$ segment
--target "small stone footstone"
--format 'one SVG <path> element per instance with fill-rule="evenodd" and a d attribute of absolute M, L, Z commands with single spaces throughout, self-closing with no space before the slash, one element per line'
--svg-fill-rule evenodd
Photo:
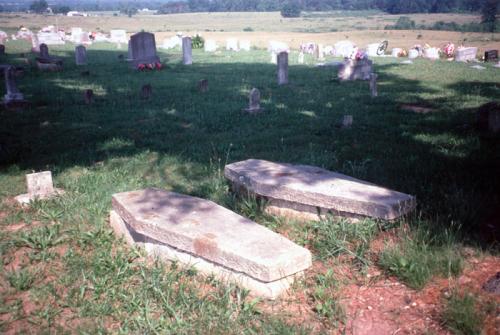
<path fill-rule="evenodd" d="M 351 115 L 344 115 L 341 121 L 340 126 L 340 127 L 345 129 L 346 128 L 350 128 L 352 126 L 353 122 L 353 116 Z"/>
<path fill-rule="evenodd" d="M 413 196 L 384 188 L 361 180 L 313 166 L 285 164 L 253 159 L 226 165 L 224 173 L 226 178 L 232 183 L 233 191 L 249 193 L 267 200 L 267 211 L 271 213 L 306 220 L 318 220 L 323 216 L 330 214 L 337 216 L 352 218 L 368 217 L 377 219 L 392 220 L 410 212 L 416 207 L 416 201 Z"/>
<path fill-rule="evenodd" d="M 151 98 L 152 94 L 152 86 L 149 84 L 145 84 L 147 85 L 143 85 L 141 89 L 141 95 L 140 93 L 141 99 L 147 100 Z"/>
<path fill-rule="evenodd" d="M 275 298 L 288 289 L 295 278 L 312 264 L 310 251 L 295 244 L 284 237 L 256 223 L 210 201 L 153 188 L 143 190 L 121 193 L 112 195 L 113 210 L 110 216 L 111 227 L 129 243 L 142 245 L 149 255 L 156 256 L 169 260 L 179 261 L 187 265 L 192 265 L 204 274 L 215 274 L 220 280 L 235 282 L 259 295 L 269 298 Z"/>
<path fill-rule="evenodd" d="M 376 97 L 378 96 L 377 83 L 377 79 L 378 75 L 374 73 L 371 73 L 370 76 L 370 88 L 371 98 Z"/>
<path fill-rule="evenodd" d="M 94 98 L 94 94 L 92 89 L 88 89 L 84 91 L 84 98 L 85 104 L 89 105 L 93 103 Z"/>
<path fill-rule="evenodd" d="M 87 63 L 87 55 L 86 48 L 82 45 L 80 45 L 75 48 L 75 61 L 76 65 L 86 65 Z"/>
<path fill-rule="evenodd" d="M 260 106 L 260 92 L 257 88 L 253 88 L 250 93 L 249 96 L 249 107 L 244 110 L 245 112 L 252 113 L 257 113 L 262 112 L 262 110 Z"/>
<path fill-rule="evenodd" d="M 50 171 L 46 171 L 42 172 L 29 174 L 26 175 L 27 188 L 28 192 L 29 193 L 20 195 L 15 198 L 20 204 L 27 204 L 36 199 L 40 199 L 41 200 L 50 198 L 64 193 L 64 190 L 53 188 L 52 176 Z"/>

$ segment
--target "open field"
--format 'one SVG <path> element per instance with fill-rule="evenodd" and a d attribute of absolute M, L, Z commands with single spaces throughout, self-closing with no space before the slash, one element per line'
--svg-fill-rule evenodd
<path fill-rule="evenodd" d="M 138 15 L 130 18 L 125 16 L 115 16 L 101 13 L 97 16 L 83 17 L 46 16 L 27 14 L 0 14 L 0 27 L 16 29 L 22 24 L 30 28 L 37 28 L 51 24 L 67 28 L 74 27 L 80 27 L 92 31 L 116 29 L 125 29 L 129 31 L 138 31 L 142 29 L 152 32 L 165 31 L 189 33 L 211 31 L 242 32 L 246 28 L 262 32 L 324 32 L 362 30 L 381 30 L 387 25 L 394 24 L 401 15 L 390 15 L 379 12 L 319 12 L 305 13 L 299 18 L 283 19 L 279 12 L 233 12 L 229 13 L 196 13 L 161 15 Z M 438 21 L 453 22 L 460 24 L 480 21 L 480 17 L 476 15 L 462 14 L 417 14 L 408 16 L 418 24 L 430 25 Z"/>
<path fill-rule="evenodd" d="M 487 102 L 500 101 L 500 69 L 484 63 L 485 70 L 472 69 L 470 64 L 419 59 L 407 66 L 390 57 L 374 59 L 380 96 L 371 99 L 367 82 L 338 82 L 336 67 L 315 67 L 316 61 L 307 54 L 304 65 L 297 64 L 297 51 L 290 52 L 290 85 L 277 86 L 276 67 L 265 50 L 208 53 L 193 50 L 194 65 L 184 67 L 180 50 L 158 51 L 165 68 L 154 72 L 136 72 L 118 58 L 128 51 L 103 42 L 88 46 L 88 66 L 76 67 L 73 44 L 50 48 L 51 54 L 64 58 L 64 71 L 44 73 L 25 64 L 34 59 L 27 41 L 9 41 L 0 62 L 26 66 L 25 74 L 17 79 L 18 87 L 32 105 L 22 110 L 0 110 L 0 333 L 297 334 L 496 334 L 500 326 L 500 296 L 484 291 L 481 286 L 500 270 L 500 178 L 500 138 L 481 133 L 475 126 L 477 108 Z M 113 234 L 108 221 L 112 193 L 155 187 L 209 199 L 279 233 L 312 251 L 314 264 L 288 294 L 275 301 L 262 300 L 233 285 L 227 285 L 176 263 L 163 263 L 145 257 L 144 251 L 130 248 Z M 267 215 L 255 199 L 234 197 L 222 173 L 225 164 L 250 158 L 315 165 L 417 196 L 417 212 L 394 222 L 365 219 L 355 224 L 331 218 L 318 222 L 300 222 Z M 340 33 L 305 34 L 289 30 L 272 32 L 203 32 L 222 42 L 228 37 L 246 36 L 264 48 L 268 39 L 289 41 L 294 46 L 310 40 L 327 44 L 346 37 L 360 44 L 389 38 L 392 47 L 399 43 L 413 44 L 419 31 L 352 31 Z M 25 192 L 25 173 L 51 169 L 56 186 L 67 191 L 62 197 L 21 208 L 12 197 Z M 66 27 L 96 25 L 131 30 L 152 29 L 158 17 L 116 18 L 111 16 L 80 21 L 58 21 Z M 242 113 L 252 86 L 261 90 L 263 113 L 255 116 Z M 0 29 L 13 28 L 25 19 L 34 26 L 54 23 L 43 17 L 29 16 L 12 20 L 3 14 Z M 499 47 L 490 34 L 467 34 L 468 43 L 483 47 Z M 462 34 L 423 31 L 423 40 L 438 45 L 449 36 L 459 39 Z M 353 127 L 341 130 L 338 123 L 345 114 L 353 115 Z M 83 90 L 93 89 L 96 101 L 91 106 L 84 103 Z M 152 98 L 140 100 L 140 87 L 151 83 Z M 200 93 L 196 87 L 200 79 L 208 79 L 209 93 Z M 191 27 L 203 27 L 196 19 L 216 14 L 189 15 Z M 402 105 L 427 108 L 429 113 L 415 113 Z M 173 32 L 156 32 L 157 39 L 172 36 Z M 130 19 L 137 26 L 117 26 Z M 261 15 L 276 21 L 275 13 Z"/>

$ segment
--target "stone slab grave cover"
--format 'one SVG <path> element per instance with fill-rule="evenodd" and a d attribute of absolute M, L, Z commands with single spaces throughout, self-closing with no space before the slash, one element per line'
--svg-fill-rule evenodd
<path fill-rule="evenodd" d="M 360 80 L 370 80 L 371 73 L 373 73 L 373 63 L 370 59 L 366 59 L 356 60 L 348 59 L 339 66 L 338 77 L 341 81 Z"/>
<path fill-rule="evenodd" d="M 139 32 L 139 33 L 132 35 L 128 43 L 128 60 L 132 68 L 137 68 L 139 64 L 151 64 L 161 62 L 157 54 L 156 47 L 155 38 L 154 34 L 146 32 Z"/>
<path fill-rule="evenodd" d="M 476 47 L 467 47 L 465 48 L 459 48 L 456 50 L 455 59 L 456 61 L 465 62 L 470 61 L 474 61 L 476 60 L 478 48 Z"/>
<path fill-rule="evenodd" d="M 27 204 L 36 199 L 47 199 L 64 193 L 64 191 L 53 187 L 52 175 L 50 171 L 43 171 L 45 172 L 34 173 L 26 175 L 26 180 L 28 193 L 20 195 L 15 198 L 20 204 Z"/>
<path fill-rule="evenodd" d="M 274 214 L 309 220 L 318 220 L 323 216 L 329 214 L 351 218 L 357 218 L 368 217 L 378 219 L 393 220 L 415 209 L 416 201 L 413 196 L 390 190 L 361 180 L 313 166 L 285 164 L 253 159 L 243 161 L 226 165 L 224 173 L 226 178 L 232 183 L 234 191 L 243 193 L 247 192 L 267 200 L 267 211 Z"/>
<path fill-rule="evenodd" d="M 311 266 L 311 255 L 308 250 L 295 244 L 284 237 L 256 223 L 210 201 L 153 188 L 143 190 L 113 194 L 112 199 L 112 210 L 110 220 L 113 229 L 129 243 L 143 246 L 149 255 L 180 262 L 196 268 L 205 274 L 213 274 L 225 281 L 235 282 L 251 290 L 255 294 L 270 298 L 275 298 L 288 289 L 295 277 Z"/>

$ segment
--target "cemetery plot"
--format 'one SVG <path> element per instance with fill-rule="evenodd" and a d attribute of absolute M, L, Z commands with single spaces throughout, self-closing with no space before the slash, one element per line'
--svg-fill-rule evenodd
<path fill-rule="evenodd" d="M 325 170 L 317 167 L 302 165 L 281 164 L 260 160 L 251 159 L 226 165 L 224 172 L 225 177 L 232 183 L 233 189 L 241 193 L 247 192 L 266 199 L 269 211 L 301 218 L 318 219 L 327 214 L 350 217 L 369 217 L 377 219 L 391 220 L 396 219 L 414 210 L 416 205 L 416 199 L 409 195 L 391 190 L 363 181 L 341 174 Z"/>

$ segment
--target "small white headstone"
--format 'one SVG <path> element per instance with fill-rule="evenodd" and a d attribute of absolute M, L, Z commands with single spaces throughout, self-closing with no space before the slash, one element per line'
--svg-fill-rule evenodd
<path fill-rule="evenodd" d="M 302 51 L 299 53 L 298 60 L 298 64 L 304 64 L 304 53 Z"/>
<path fill-rule="evenodd" d="M 226 50 L 229 51 L 239 51 L 238 42 L 239 41 L 235 38 L 228 38 L 226 42 Z"/>
<path fill-rule="evenodd" d="M 217 44 L 215 40 L 207 39 L 205 42 L 204 47 L 204 51 L 207 52 L 213 52 L 217 51 Z"/>
<path fill-rule="evenodd" d="M 250 51 L 251 47 L 251 44 L 249 40 L 241 40 L 239 43 L 239 45 L 240 49 L 246 51 Z"/>
<path fill-rule="evenodd" d="M 52 176 L 50 171 L 43 171 L 45 172 L 34 173 L 26 175 L 26 180 L 28 193 L 20 195 L 15 198 L 20 204 L 26 204 L 36 199 L 47 199 L 60 194 L 65 193 L 61 190 L 53 188 Z"/>

